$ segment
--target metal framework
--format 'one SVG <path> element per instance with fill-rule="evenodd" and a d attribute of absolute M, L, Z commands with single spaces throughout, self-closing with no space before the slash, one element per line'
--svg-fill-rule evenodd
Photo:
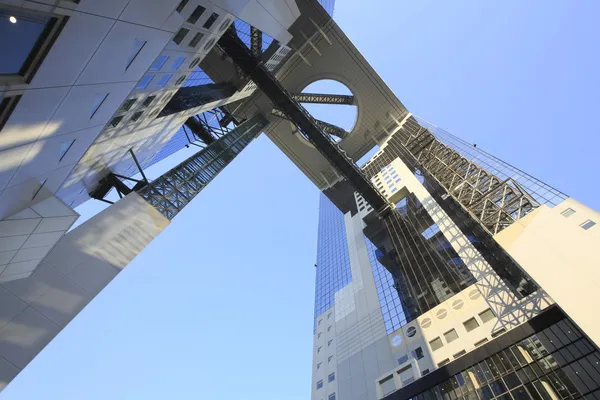
<path fill-rule="evenodd" d="M 204 105 L 208 103 L 224 99 L 232 96 L 238 90 L 234 84 L 226 82 L 215 83 L 193 86 L 181 87 L 165 106 L 163 110 L 157 115 L 157 118 L 162 117 Z"/>
<path fill-rule="evenodd" d="M 511 178 L 501 179 L 476 163 L 464 157 L 458 152 L 440 141 L 426 128 L 419 126 L 412 129 L 404 129 L 410 132 L 405 139 L 404 145 L 429 173 L 436 178 L 453 197 L 477 218 L 480 222 L 490 233 L 495 234 L 501 231 L 532 211 L 540 205 L 518 182 Z"/>
<path fill-rule="evenodd" d="M 244 122 L 237 127 L 229 130 L 229 132 L 144 187 L 138 192 L 144 199 L 168 219 L 172 219 L 219 173 L 258 135 L 269 122 L 262 115 L 258 114 Z"/>
<path fill-rule="evenodd" d="M 324 121 L 315 119 L 316 124 L 322 129 L 324 133 L 335 136 L 341 140 L 345 139 L 349 134 L 349 132 L 333 124 L 328 123 Z M 284 113 L 280 110 L 276 108 L 272 109 L 272 115 L 274 115 L 291 121 L 291 119 Z"/>
<path fill-rule="evenodd" d="M 103 178 L 99 180 L 98 186 L 90 193 L 89 192 L 90 197 L 110 204 L 115 204 L 112 201 L 105 199 L 109 192 L 114 188 L 120 199 L 133 191 L 139 190 L 148 184 L 147 178 L 133 151 L 130 148 L 129 152 L 133 159 L 143 179 L 141 180 L 136 179 L 122 175 L 110 172 Z M 124 183 L 123 180 L 128 181 L 135 182 L 135 183 L 132 189 Z"/>
<path fill-rule="evenodd" d="M 219 41 L 220 47 L 252 80 L 263 93 L 273 102 L 274 106 L 290 117 L 301 131 L 312 143 L 315 147 L 355 188 L 372 207 L 381 215 L 386 215 L 392 209 L 387 201 L 364 175 L 351 159 L 332 140 L 329 135 L 325 134 L 312 117 L 292 96 L 273 75 L 249 50 L 239 38 L 233 29 L 228 29 Z"/>
<path fill-rule="evenodd" d="M 294 100 L 300 103 L 332 104 L 353 105 L 355 100 L 354 96 L 350 95 L 323 94 L 310 93 L 301 93 L 297 94 L 293 94 L 292 96 Z"/>
<path fill-rule="evenodd" d="M 257 57 L 261 55 L 262 53 L 262 31 L 252 26 L 250 29 L 251 43 L 251 50 L 253 55 Z"/>

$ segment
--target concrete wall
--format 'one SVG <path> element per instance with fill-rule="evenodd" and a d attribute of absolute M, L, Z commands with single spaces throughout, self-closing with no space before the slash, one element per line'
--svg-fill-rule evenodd
<path fill-rule="evenodd" d="M 596 225 L 585 231 L 580 225 L 589 219 L 600 224 L 600 213 L 570 198 L 553 208 L 542 206 L 495 236 L 495 238 L 527 272 L 558 304 L 599 347 L 600 345 L 600 324 L 597 319 L 600 306 L 600 260 L 597 249 L 600 244 L 600 225 Z M 569 208 L 576 212 L 567 217 L 561 214 Z"/>
<path fill-rule="evenodd" d="M 132 193 L 67 234 L 61 239 L 31 276 L 23 279 L 0 283 L 0 388 L 4 387 L 152 240 L 169 224 L 168 220 L 136 194 Z"/>

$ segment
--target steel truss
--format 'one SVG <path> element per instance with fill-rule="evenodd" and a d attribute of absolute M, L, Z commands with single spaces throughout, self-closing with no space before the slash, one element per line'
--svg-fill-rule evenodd
<path fill-rule="evenodd" d="M 167 218 L 171 220 L 215 177 L 258 135 L 269 122 L 262 115 L 258 114 L 244 122 L 237 127 L 230 130 L 215 141 L 138 191 L 141 196 Z"/>
<path fill-rule="evenodd" d="M 333 124 L 328 123 L 324 121 L 315 119 L 315 121 L 319 127 L 323 130 L 324 133 L 335 136 L 341 140 L 345 139 L 349 134 L 349 132 Z M 291 119 L 284 113 L 280 110 L 276 108 L 272 109 L 272 114 L 281 118 L 283 118 L 291 121 Z"/>
<path fill-rule="evenodd" d="M 503 180 L 462 155 L 436 138 L 430 131 L 425 128 L 419 126 L 411 131 L 405 141 L 404 145 L 429 173 L 435 177 L 454 198 L 476 217 L 483 226 L 492 234 L 496 234 L 528 214 L 540 205 L 525 189 L 514 180 L 510 178 Z"/>
<path fill-rule="evenodd" d="M 293 94 L 292 96 L 295 101 L 302 103 L 334 104 L 350 105 L 354 105 L 354 96 L 350 95 L 319 94 L 313 93 L 301 93 L 297 94 Z"/>
<path fill-rule="evenodd" d="M 251 42 L 251 50 L 253 55 L 257 57 L 261 55 L 262 53 L 262 31 L 252 26 L 251 26 L 250 30 Z"/>

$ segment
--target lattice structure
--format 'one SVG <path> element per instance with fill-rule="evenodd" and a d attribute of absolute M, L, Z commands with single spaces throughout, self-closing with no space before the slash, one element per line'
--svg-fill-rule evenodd
<path fill-rule="evenodd" d="M 304 93 L 294 94 L 291 96 L 297 101 L 301 103 L 333 104 L 354 105 L 354 96 L 350 95 L 328 94 Z"/>
<path fill-rule="evenodd" d="M 172 219 L 221 171 L 261 132 L 268 122 L 262 115 L 257 114 L 203 149 L 164 174 L 149 184 L 138 192 L 147 202 L 153 206 L 167 218 Z"/>
<path fill-rule="evenodd" d="M 426 128 L 422 126 L 413 118 L 408 118 L 401 131 L 404 135 L 403 144 L 428 172 L 435 177 L 454 198 L 476 217 L 485 228 L 492 234 L 496 234 L 537 208 L 541 203 L 514 179 L 510 177 L 503 179 L 481 166 L 474 160 L 467 158 L 450 146 L 442 142 Z"/>
<path fill-rule="evenodd" d="M 349 135 L 349 132 L 333 124 L 328 123 L 324 121 L 315 119 L 318 126 L 322 129 L 324 133 L 335 136 L 341 140 L 345 138 Z M 279 109 L 274 108 L 272 111 L 272 114 L 277 116 L 291 121 L 289 117 Z"/>

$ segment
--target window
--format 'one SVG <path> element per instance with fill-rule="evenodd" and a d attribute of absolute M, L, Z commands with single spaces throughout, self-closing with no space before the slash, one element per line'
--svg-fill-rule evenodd
<path fill-rule="evenodd" d="M 190 69 L 194 67 L 199 63 L 200 59 L 201 58 L 195 58 L 190 64 L 188 68 L 190 68 Z"/>
<path fill-rule="evenodd" d="M 164 74 L 157 83 L 156 87 L 164 87 L 173 75 L 174 74 Z"/>
<path fill-rule="evenodd" d="M 469 332 L 479 327 L 479 324 L 475 318 L 470 318 L 470 319 L 464 322 L 463 323 L 464 326 L 467 332 Z"/>
<path fill-rule="evenodd" d="M 424 358 L 424 354 L 422 349 L 423 348 L 419 347 L 415 349 L 411 352 L 411 353 L 413 357 L 414 358 L 418 360 Z"/>
<path fill-rule="evenodd" d="M 379 382 L 382 392 L 383 395 L 385 396 L 395 391 L 396 390 L 396 386 L 392 375 L 390 375 Z"/>
<path fill-rule="evenodd" d="M 323 380 L 319 380 L 316 384 L 316 388 L 317 390 L 323 387 Z"/>
<path fill-rule="evenodd" d="M 593 221 L 589 219 L 580 225 L 584 230 L 588 230 L 589 229 L 595 225 L 597 224 Z"/>
<path fill-rule="evenodd" d="M 320 332 L 319 331 L 317 339 L 318 338 L 319 339 L 321 337 L 322 333 Z"/>
<path fill-rule="evenodd" d="M 328 333 L 331 329 L 331 326 L 330 325 L 327 329 Z"/>
<path fill-rule="evenodd" d="M 421 375 L 423 376 L 428 374 L 430 372 L 429 369 L 425 369 L 421 371 Z"/>
<path fill-rule="evenodd" d="M 68 17 L 58 17 L 54 18 L 46 14 L 42 14 L 27 10 L 20 9 L 6 8 L 0 6 L 0 48 L 2 52 L 0 59 L 0 77 L 8 82 L 29 83 L 53 42 L 58 36 Z"/>
<path fill-rule="evenodd" d="M 180 85 L 181 84 L 185 81 L 186 77 L 186 75 L 181 76 L 176 82 L 176 85 Z"/>
<path fill-rule="evenodd" d="M 74 144 L 75 140 L 74 138 L 73 140 L 62 142 L 61 143 L 59 155 L 59 162 L 61 161 L 72 146 Z"/>
<path fill-rule="evenodd" d="M 320 325 L 322 321 L 321 319 L 317 321 L 319 322 L 316 324 Z"/>
<path fill-rule="evenodd" d="M 335 400 L 336 398 L 335 392 L 330 394 L 329 393 L 328 400 Z"/>
<path fill-rule="evenodd" d="M 332 313 L 330 311 L 327 315 L 327 319 L 329 319 L 330 318 Z"/>
<path fill-rule="evenodd" d="M 189 31 L 189 30 L 185 28 L 181 28 L 176 34 L 173 38 L 173 42 L 178 45 L 181 44 L 181 43 Z"/>
<path fill-rule="evenodd" d="M 321 350 L 322 346 L 319 346 L 317 349 L 317 354 L 319 354 Z"/>
<path fill-rule="evenodd" d="M 498 337 L 499 336 L 505 332 L 506 330 L 503 328 L 500 329 L 495 331 L 494 331 L 491 336 L 494 338 Z"/>
<path fill-rule="evenodd" d="M 142 50 L 145 45 L 147 42 L 143 40 L 137 39 L 135 39 L 134 42 L 132 51 L 129 58 L 128 59 L 127 64 L 125 69 L 127 70 Z"/>
<path fill-rule="evenodd" d="M 328 382 L 333 382 L 335 379 L 335 373 L 330 373 L 332 374 L 329 374 L 328 378 Z"/>
<path fill-rule="evenodd" d="M 564 217 L 568 217 L 575 213 L 576 212 L 575 210 L 571 208 L 568 208 L 561 212 L 561 213 Z"/>
<path fill-rule="evenodd" d="M 185 56 L 181 56 L 177 58 L 173 64 L 172 63 L 171 69 L 176 70 L 180 68 L 183 63 L 186 59 L 186 57 Z"/>
<path fill-rule="evenodd" d="M 474 346 L 477 347 L 488 342 L 488 339 L 486 338 L 483 339 L 475 343 Z"/>
<path fill-rule="evenodd" d="M 189 0 L 182 0 L 177 7 L 176 10 L 179 13 L 181 13 L 183 9 L 184 9 L 187 4 Z"/>
<path fill-rule="evenodd" d="M 316 369 L 319 370 L 321 366 L 322 363 L 321 362 L 317 364 Z"/>
<path fill-rule="evenodd" d="M 440 231 L 438 226 L 436 225 L 438 224 L 432 224 L 432 225 L 422 232 L 421 234 L 425 239 L 429 239 L 434 236 L 434 235 Z"/>
<path fill-rule="evenodd" d="M 455 329 L 451 329 L 451 330 L 443 334 L 446 341 L 446 343 L 450 343 L 455 340 L 458 339 L 458 335 Z"/>
<path fill-rule="evenodd" d="M 156 97 L 156 96 L 152 95 L 154 96 L 148 96 L 144 101 L 142 104 L 143 107 L 147 107 L 152 104 L 152 103 Z"/>
<path fill-rule="evenodd" d="M 328 343 L 328 348 L 330 346 L 333 340 L 329 340 Z"/>
<path fill-rule="evenodd" d="M 228 26 L 231 21 L 230 19 L 225 19 L 221 24 L 219 28 L 219 31 L 224 31 Z"/>
<path fill-rule="evenodd" d="M 159 70 L 162 68 L 169 58 L 169 56 L 163 55 L 164 56 L 159 56 L 155 61 L 150 68 L 150 70 L 155 71 Z"/>
<path fill-rule="evenodd" d="M 144 75 L 136 87 L 138 89 L 144 89 L 149 85 L 152 80 L 154 76 L 152 75 Z"/>
<path fill-rule="evenodd" d="M 460 357 L 465 354 L 466 354 L 466 351 L 464 350 L 461 351 L 453 355 L 453 358 L 456 359 Z"/>
<path fill-rule="evenodd" d="M 432 349 L 432 351 L 435 351 L 443 347 L 443 343 L 441 339 L 439 337 L 429 342 L 429 343 Z"/>
<path fill-rule="evenodd" d="M 203 28 L 208 29 L 210 29 L 219 16 L 217 13 L 212 13 L 211 15 L 204 24 L 203 27 Z"/>
<path fill-rule="evenodd" d="M 441 367 L 449 363 L 451 361 L 448 358 L 444 360 L 442 360 L 442 361 L 438 363 L 438 367 Z"/>
<path fill-rule="evenodd" d="M 205 10 L 205 8 L 201 6 L 197 6 L 188 19 L 187 22 L 191 24 L 195 24 L 204 12 Z"/>
<path fill-rule="evenodd" d="M 200 41 L 203 37 L 205 35 L 201 34 L 203 33 L 197 32 L 189 44 L 189 47 L 193 47 L 197 46 Z"/>
<path fill-rule="evenodd" d="M 205 44 L 204 49 L 206 51 L 207 51 L 213 46 L 216 41 L 214 38 L 212 39 L 211 39 Z"/>
<path fill-rule="evenodd" d="M 407 361 L 408 361 L 408 355 L 405 355 L 399 358 L 398 359 L 398 364 L 401 365 Z"/>
<path fill-rule="evenodd" d="M 328 363 L 332 360 L 333 356 L 329 356 L 328 359 Z"/>
<path fill-rule="evenodd" d="M 488 309 L 478 314 L 483 323 L 485 323 L 494 319 L 495 319 L 495 315 L 492 310 L 488 308 Z"/>
<path fill-rule="evenodd" d="M 0 103 L 0 130 L 1 130 L 13 111 L 21 97 L 21 95 L 17 95 L 19 96 L 4 97 Z"/>
<path fill-rule="evenodd" d="M 413 326 L 407 328 L 406 333 L 408 337 L 412 337 L 415 336 L 416 332 L 417 332 L 415 327 Z"/>
<path fill-rule="evenodd" d="M 123 118 L 123 116 L 116 116 L 118 117 L 114 117 L 109 123 L 112 127 L 116 127 L 121 121 Z"/>
<path fill-rule="evenodd" d="M 101 94 L 96 94 L 96 95 L 90 116 L 90 119 L 92 119 L 96 113 L 108 96 L 108 93 L 99 93 Z"/>
<path fill-rule="evenodd" d="M 133 105 L 134 105 L 137 100 L 136 98 L 132 99 L 129 99 L 124 102 L 120 109 L 120 111 L 129 111 Z"/>
<path fill-rule="evenodd" d="M 143 112 L 144 111 L 138 111 L 133 114 L 130 120 L 134 122 L 138 120 L 142 116 Z"/>

